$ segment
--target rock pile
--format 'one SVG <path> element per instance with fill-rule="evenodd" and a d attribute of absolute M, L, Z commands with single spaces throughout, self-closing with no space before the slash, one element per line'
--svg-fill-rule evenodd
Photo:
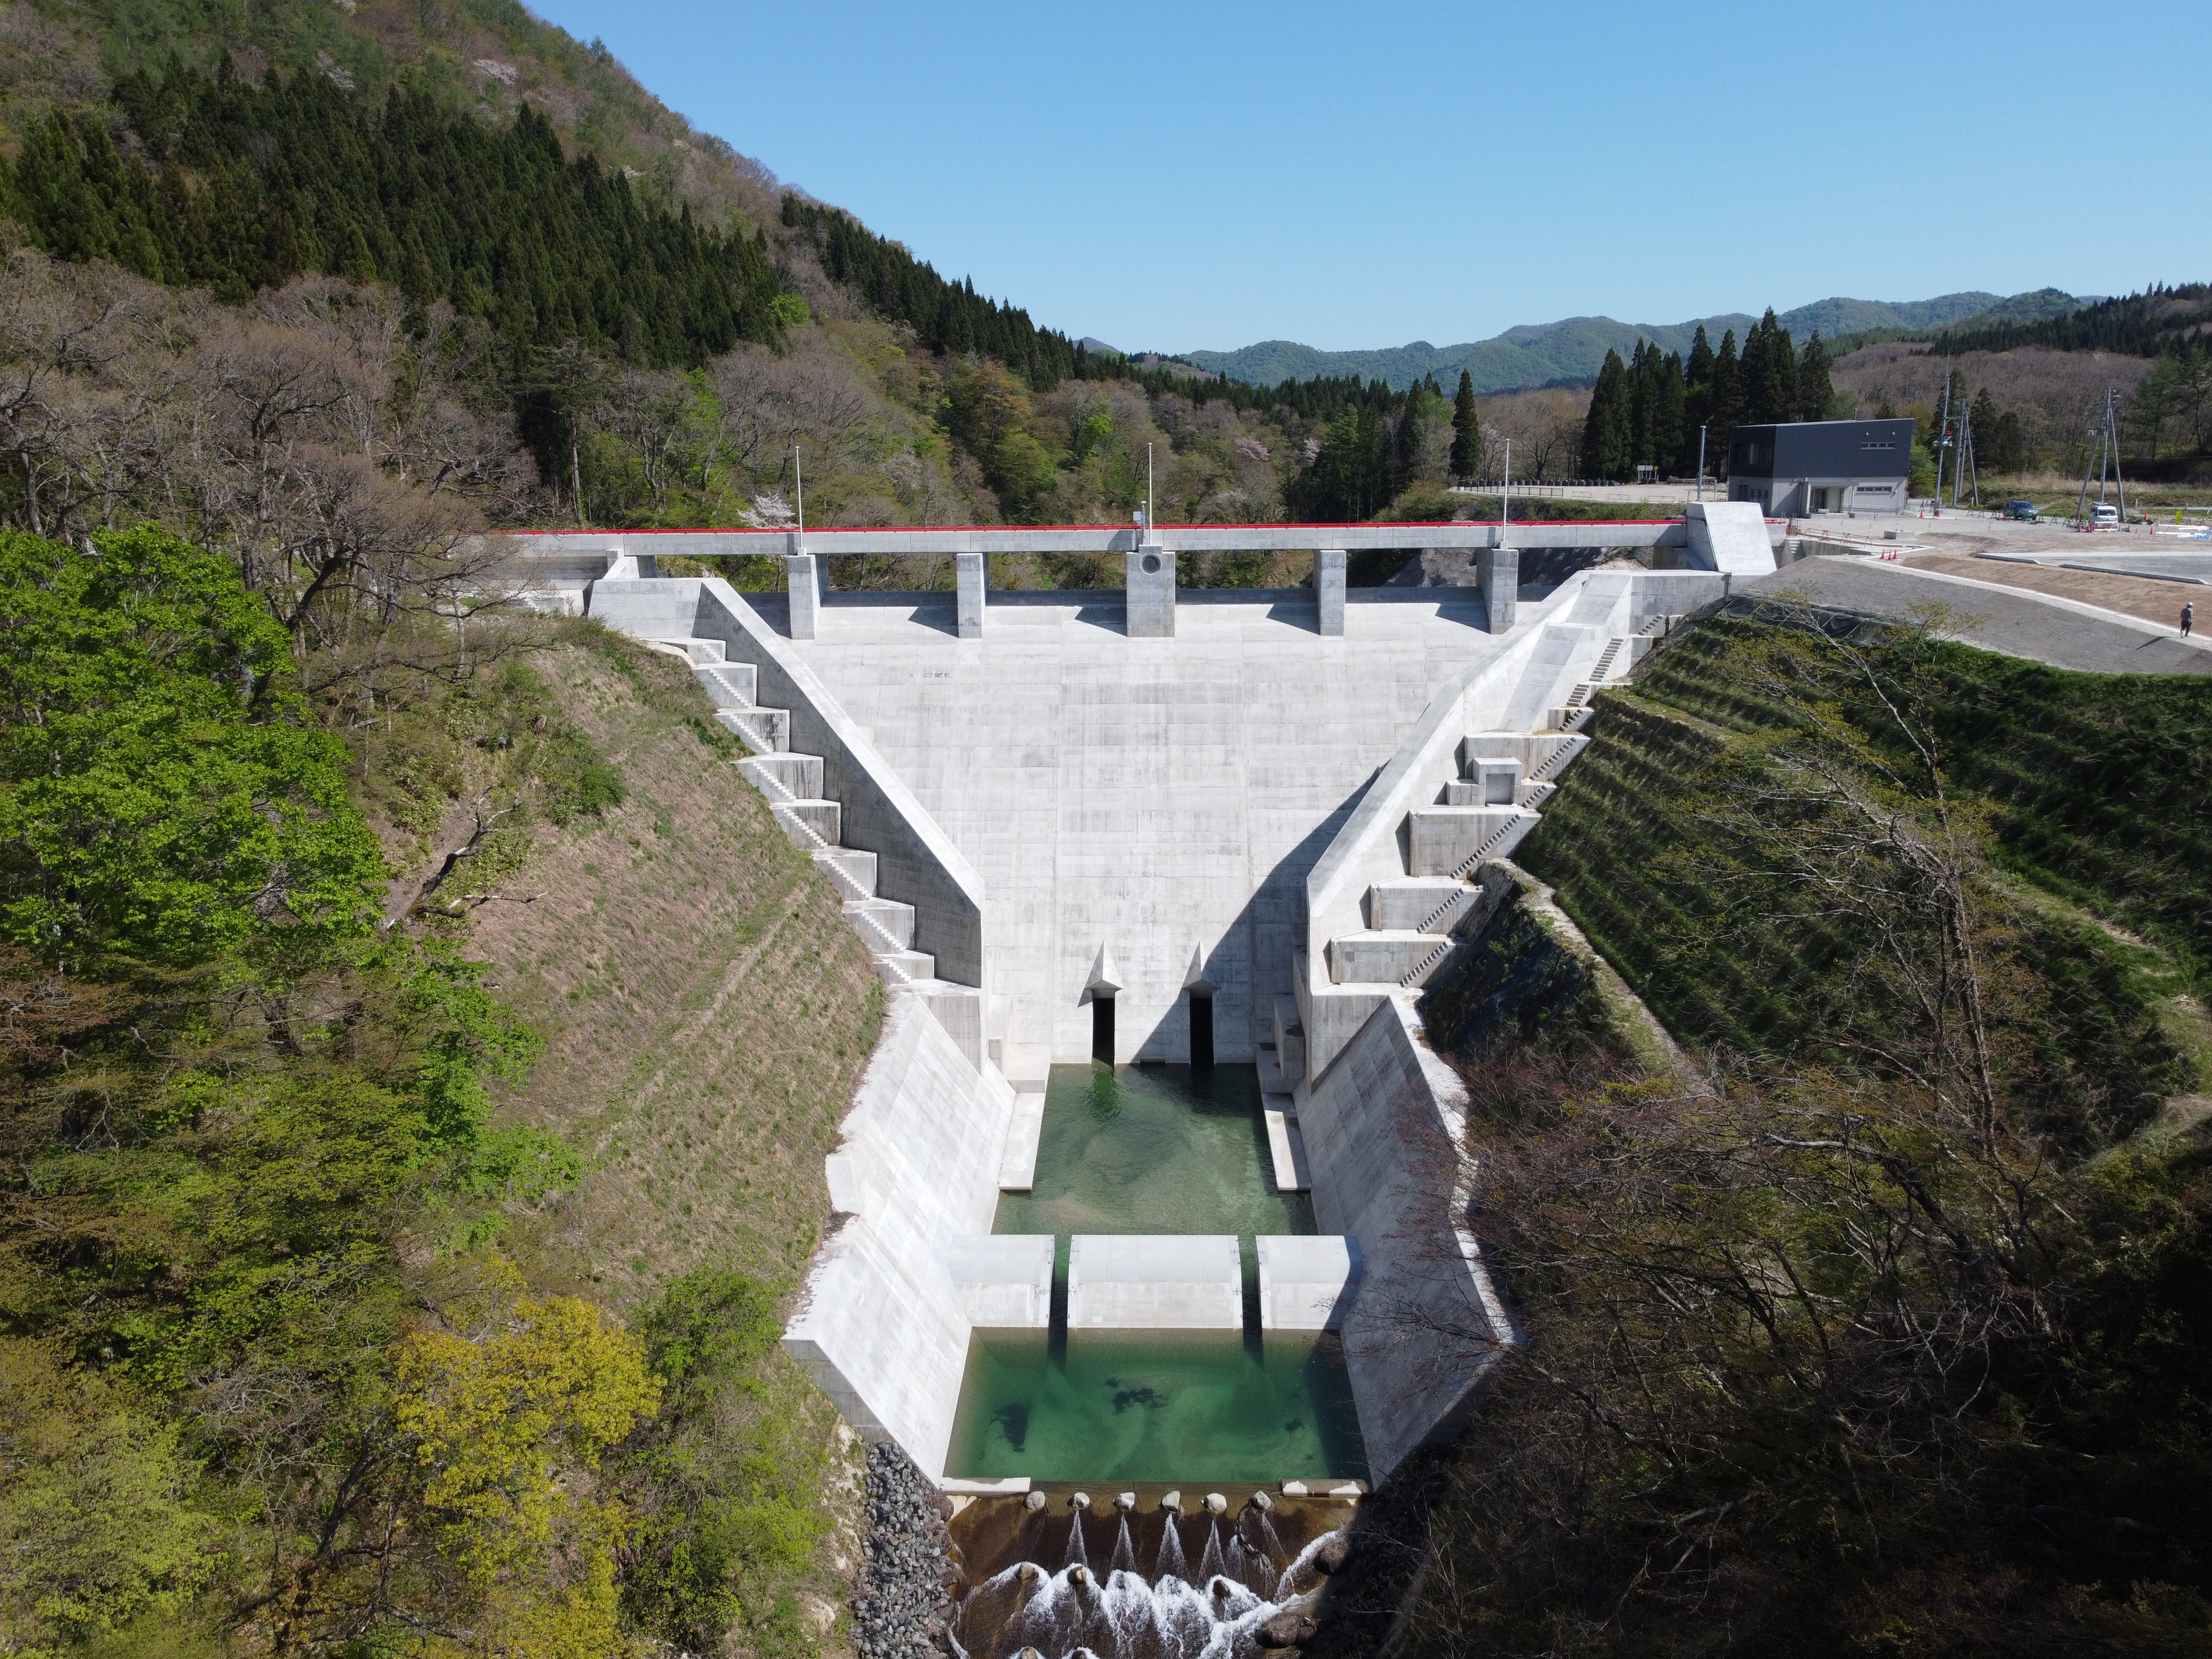
<path fill-rule="evenodd" d="M 854 1646 L 860 1659 L 939 1659 L 950 1650 L 946 1635 L 952 1606 L 945 1585 L 950 1574 L 949 1504 L 899 1448 L 881 1443 L 869 1448 L 866 1481 L 866 1559 L 854 1601 Z"/>

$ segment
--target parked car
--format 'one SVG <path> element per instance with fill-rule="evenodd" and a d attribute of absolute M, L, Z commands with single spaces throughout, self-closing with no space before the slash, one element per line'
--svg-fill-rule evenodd
<path fill-rule="evenodd" d="M 2005 501 L 2002 514 L 2004 519 L 2033 523 L 2039 522 L 2039 513 L 2035 504 L 2031 500 L 2014 499 Z"/>
<path fill-rule="evenodd" d="M 2109 503 L 2100 502 L 2091 505 L 2090 513 L 2090 522 L 2094 527 L 2116 526 L 2121 522 L 2118 506 Z"/>

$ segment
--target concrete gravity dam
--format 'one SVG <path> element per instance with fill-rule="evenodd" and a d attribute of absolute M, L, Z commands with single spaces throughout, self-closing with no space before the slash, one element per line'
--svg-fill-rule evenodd
<path fill-rule="evenodd" d="M 895 1443 L 945 1492 L 1042 1509 L 1047 1487 L 1119 1488 L 1123 1533 L 1147 1493 L 1158 1560 L 1242 1549 L 1240 1618 L 1273 1606 L 1297 1565 L 1253 1526 L 1199 1535 L 1235 1487 L 1261 1504 L 1357 1496 L 1421 1445 L 1457 1433 L 1492 1354 L 1516 1338 L 1474 1241 L 1462 1085 L 1423 1040 L 1420 990 L 1481 932 L 1504 888 L 1484 866 L 1512 850 L 1583 745 L 1587 698 L 1735 578 L 1773 570 L 1776 533 L 1754 505 L 1713 503 L 1662 523 L 1057 529 L 565 534 L 519 538 L 536 595 L 682 657 L 752 755 L 739 763 L 792 839 L 837 886 L 890 992 L 882 1035 L 826 1167 L 834 1214 L 786 1330 L 784 1344 L 863 1437 Z M 1177 586 L 1177 554 L 1239 548 L 1312 550 L 1311 588 L 1194 591 Z M 992 592 L 988 556 L 1014 550 L 1121 555 L 1121 590 Z M 1346 589 L 1346 552 L 1370 545 L 1455 550 L 1469 556 L 1471 586 Z M 829 592 L 822 559 L 845 553 L 951 558 L 953 592 Z M 785 560 L 785 592 L 742 595 L 718 579 L 658 575 L 660 556 L 769 552 Z M 1524 553 L 1575 547 L 1650 548 L 1650 566 L 1614 563 L 1523 586 Z M 1021 1544 L 1061 1573 L 1088 1571 L 1084 1492 L 1065 1536 Z M 1183 1488 L 1217 1490 L 1184 1525 Z"/>

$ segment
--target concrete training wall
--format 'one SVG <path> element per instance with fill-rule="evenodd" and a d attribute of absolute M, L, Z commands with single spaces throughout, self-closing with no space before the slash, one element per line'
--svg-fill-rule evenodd
<path fill-rule="evenodd" d="M 942 1477 L 964 1370 L 972 1321 L 946 1258 L 965 1259 L 961 1240 L 990 1232 L 998 1200 L 997 1163 L 1012 1113 L 1013 1091 L 988 1066 L 979 1073 L 915 995 L 892 996 L 879 1042 L 841 1130 L 842 1144 L 829 1160 L 833 1226 L 815 1255 L 782 1344 L 859 1433 L 896 1441 L 931 1479 Z"/>
<path fill-rule="evenodd" d="M 1382 1480 L 1416 1447 L 1453 1438 L 1467 1425 L 1488 1367 L 1518 1337 L 1468 1224 L 1471 1174 L 1462 1152 L 1468 1099 L 1456 1074 L 1427 1048 L 1413 1009 L 1419 994 L 1401 990 L 1376 1009 L 1302 1104 L 1300 1120 L 1313 1175 L 1312 1200 L 1322 1232 L 1356 1237 L 1364 1273 L 1342 1324 L 1346 1363 L 1372 1478 Z"/>

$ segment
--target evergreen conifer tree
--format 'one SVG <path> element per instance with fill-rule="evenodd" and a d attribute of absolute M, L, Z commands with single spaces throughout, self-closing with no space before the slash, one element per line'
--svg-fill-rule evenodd
<path fill-rule="evenodd" d="M 1391 435 L 1387 477 L 1387 492 L 1393 499 L 1416 478 L 1425 447 L 1431 417 L 1431 399 L 1426 385 L 1417 381 L 1408 394 Z"/>
<path fill-rule="evenodd" d="M 1699 428 L 1710 422 L 1715 356 L 1702 324 L 1696 330 L 1689 356 L 1684 366 L 1685 393 L 1681 447 L 1676 470 L 1685 476 L 1693 475 L 1698 465 Z"/>
<path fill-rule="evenodd" d="M 1703 324 L 1696 329 L 1690 352 L 1684 366 L 1687 383 L 1692 388 L 1709 388 L 1711 384 L 1715 356 Z"/>
<path fill-rule="evenodd" d="M 1752 423 L 1783 422 L 1799 418 L 1796 357 L 1789 334 L 1780 327 L 1771 307 L 1747 337 L 1741 360 L 1741 374 L 1744 419 Z"/>
<path fill-rule="evenodd" d="M 1623 459 L 1624 466 L 1632 469 L 1626 476 L 1633 477 L 1632 467 L 1648 462 L 1655 389 L 1652 360 L 1657 354 L 1639 337 L 1634 347 L 1628 367 L 1627 383 L 1629 416 L 1627 422 L 1628 441 Z"/>
<path fill-rule="evenodd" d="M 1670 353 L 1660 359 L 1656 346 L 1651 355 L 1654 361 L 1650 459 L 1663 471 L 1674 469 L 1683 447 L 1686 394 L 1682 362 L 1680 355 Z"/>
<path fill-rule="evenodd" d="M 1725 331 L 1721 347 L 1714 359 L 1707 410 L 1710 439 L 1707 448 L 1707 471 L 1711 476 L 1725 477 L 1732 429 L 1745 420 L 1741 367 L 1733 330 Z"/>
<path fill-rule="evenodd" d="M 1630 398 L 1626 368 L 1617 350 L 1609 349 L 1600 371 L 1586 416 L 1582 450 L 1581 470 L 1585 478 L 1608 479 L 1622 477 L 1632 441 Z"/>
<path fill-rule="evenodd" d="M 1480 478 L 1484 463 L 1483 446 L 1470 371 L 1462 370 L 1454 400 L 1452 419 L 1454 436 L 1448 465 L 1454 477 L 1463 483 Z"/>
<path fill-rule="evenodd" d="M 1799 362 L 1797 385 L 1800 420 L 1823 421 L 1831 418 L 1835 399 L 1826 349 L 1816 329 L 1806 343 Z"/>

